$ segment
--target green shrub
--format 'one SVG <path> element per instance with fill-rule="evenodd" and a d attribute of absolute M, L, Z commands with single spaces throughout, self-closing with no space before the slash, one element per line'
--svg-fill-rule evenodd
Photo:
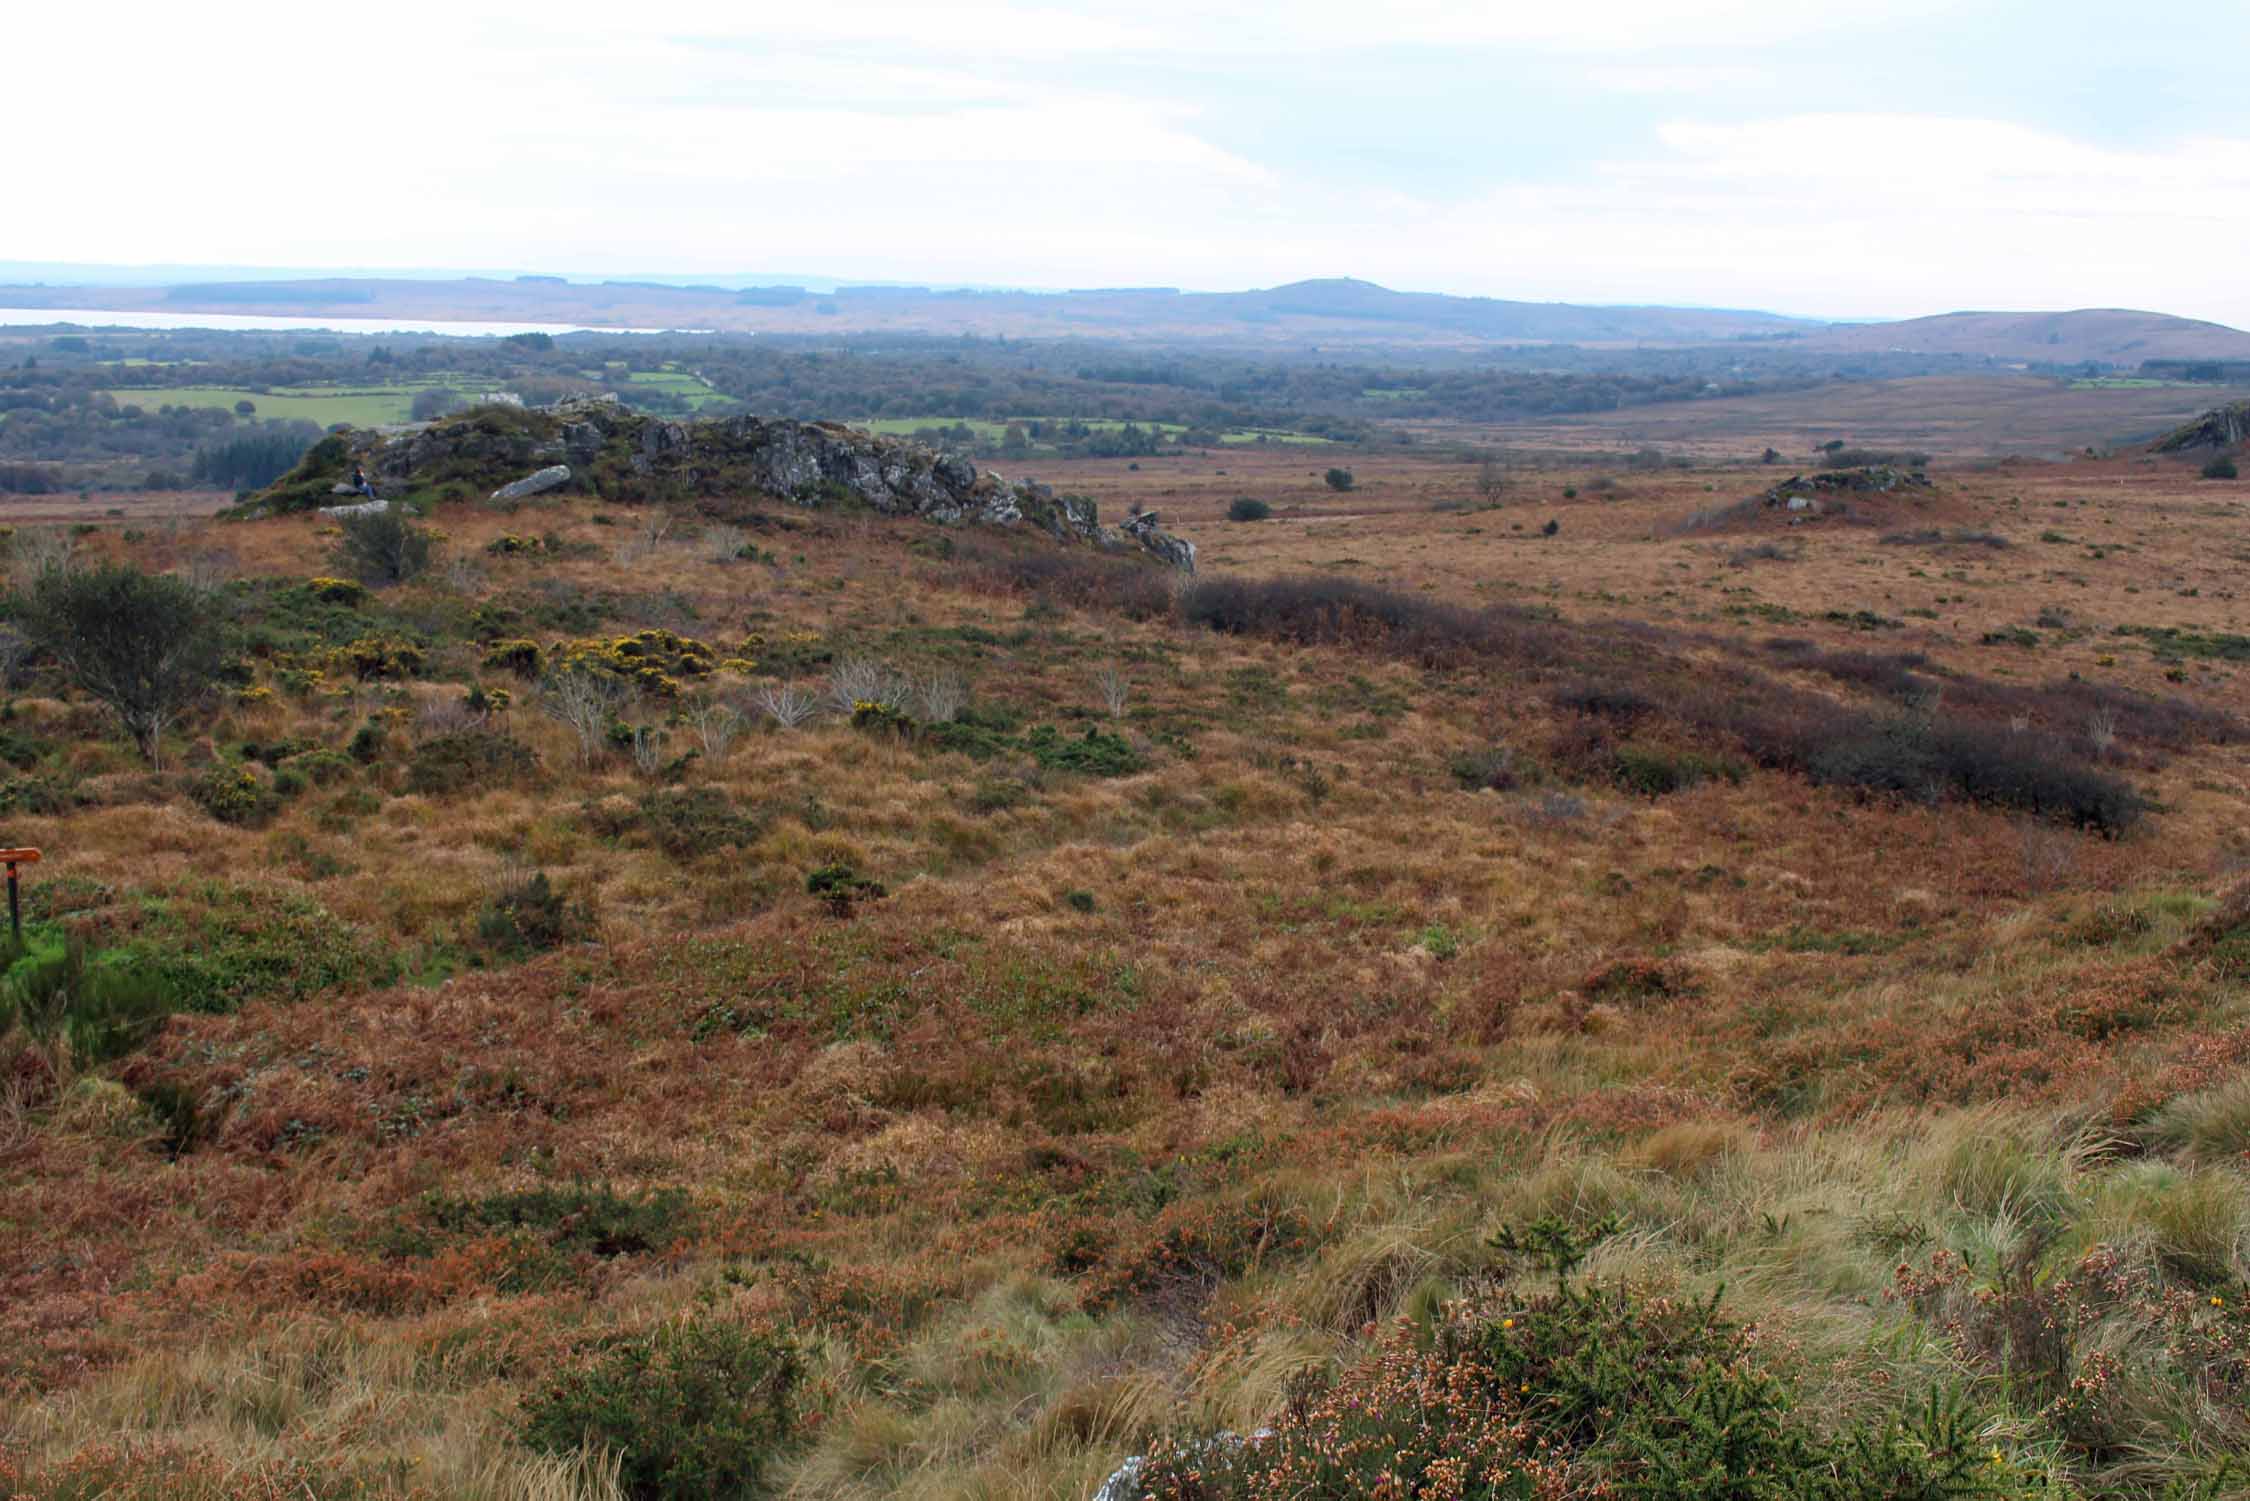
<path fill-rule="evenodd" d="M 2203 466 L 2200 472 L 2202 478 L 2212 480 L 2232 480 L 2238 478 L 2238 468 L 2232 456 L 2222 454 L 2212 459 Z"/>
<path fill-rule="evenodd" d="M 433 1193 L 423 1199 L 420 1212 L 437 1229 L 448 1234 L 474 1234 L 516 1230 L 537 1231 L 554 1249 L 609 1257 L 644 1254 L 669 1248 L 687 1235 L 693 1226 L 686 1192 L 666 1187 L 636 1195 L 619 1195 L 609 1188 L 549 1187 L 469 1198 Z"/>
<path fill-rule="evenodd" d="M 168 895 L 142 899 L 129 940 L 119 948 L 120 958 L 160 978 L 189 1010 L 223 1012 L 257 999 L 296 1001 L 332 989 L 386 982 L 397 973 L 394 958 L 383 946 L 302 892 L 282 887 L 211 882 L 188 886 Z"/>
<path fill-rule="evenodd" d="M 1350 470 L 1339 467 L 1331 467 L 1323 474 L 1324 481 L 1333 492 L 1350 492 L 1355 486 L 1355 478 Z"/>
<path fill-rule="evenodd" d="M 289 757 L 280 763 L 280 770 L 292 772 L 316 786 L 326 787 L 353 775 L 358 765 L 350 755 L 329 748 L 315 748 Z"/>
<path fill-rule="evenodd" d="M 1249 496 L 1238 496 L 1230 503 L 1227 513 L 1227 519 L 1234 522 L 1254 522 L 1268 519 L 1272 513 L 1271 506 L 1265 501 Z"/>
<path fill-rule="evenodd" d="M 692 858 L 728 846 L 743 848 L 755 842 L 761 830 L 757 819 L 739 811 L 723 793 L 711 787 L 665 789 L 647 794 L 639 801 L 637 822 L 659 848 L 676 859 Z"/>
<path fill-rule="evenodd" d="M 89 961 L 83 942 L 74 938 L 55 950 L 32 953 L 0 939 L 0 960 L 6 961 L 6 976 L 0 980 L 0 1034 L 15 1026 L 43 1048 L 66 1052 L 80 1066 L 98 1066 L 137 1049 L 179 1007 L 174 990 L 160 976 L 108 955 Z"/>
<path fill-rule="evenodd" d="M 428 530 L 413 525 L 401 508 L 394 505 L 377 510 L 338 517 L 337 563 L 361 582 L 377 586 L 404 583 L 427 569 L 435 542 Z"/>
<path fill-rule="evenodd" d="M 408 763 L 407 790 L 424 795 L 450 795 L 467 791 L 519 784 L 538 774 L 540 759 L 530 747 L 507 735 L 485 730 L 467 730 L 433 736 L 417 745 Z"/>
<path fill-rule="evenodd" d="M 887 895 L 887 889 L 882 883 L 862 876 L 849 864 L 833 863 L 817 868 L 808 874 L 805 887 L 809 894 L 822 898 L 837 917 L 848 916 L 858 901 L 881 899 Z"/>
<path fill-rule="evenodd" d="M 594 927 L 593 912 L 588 904 L 571 900 L 551 883 L 544 871 L 506 881 L 481 911 L 477 925 L 477 939 L 483 948 L 501 957 L 518 958 L 591 937 Z"/>
<path fill-rule="evenodd" d="M 1742 763 L 1731 758 L 1651 746 L 1629 744 L 1618 747 L 1612 757 L 1614 778 L 1625 789 L 1648 796 L 1661 796 L 1717 779 L 1739 784 L 1747 772 Z"/>
<path fill-rule="evenodd" d="M 168 726 L 215 687 L 221 663 L 220 615 L 212 595 L 174 576 L 152 576 L 128 565 L 106 564 L 90 571 L 48 570 L 34 581 L 18 615 L 28 635 L 59 662 L 79 689 L 111 709 L 152 765 L 158 763 L 161 737 Z"/>
<path fill-rule="evenodd" d="M 1121 736 L 1089 728 L 1077 739 L 1066 738 L 1050 726 L 1041 725 L 1031 730 L 1024 739 L 1024 746 L 1043 769 L 1076 772 L 1099 777 L 1117 777 L 1143 770 L 1146 760 Z"/>
<path fill-rule="evenodd" d="M 621 1484 L 634 1501 L 712 1501 L 761 1494 L 768 1468 L 794 1428 L 790 1397 L 802 1374 L 801 1357 L 788 1342 L 732 1322 L 708 1318 L 670 1324 L 594 1347 L 593 1359 L 523 1402 L 518 1435 L 530 1447 L 566 1457 L 590 1449 L 605 1449 L 622 1456 Z"/>

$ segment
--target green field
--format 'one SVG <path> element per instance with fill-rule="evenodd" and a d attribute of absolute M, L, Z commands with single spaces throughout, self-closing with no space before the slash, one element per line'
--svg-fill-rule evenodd
<path fill-rule="evenodd" d="M 113 389 L 107 393 L 121 405 L 137 405 L 152 411 L 164 405 L 229 409 L 242 400 L 252 401 L 260 418 L 308 420 L 325 427 L 340 423 L 367 426 L 408 422 L 413 398 L 422 389 L 442 385 L 473 398 L 498 387 L 486 378 L 466 378 L 358 387 L 277 387 L 263 393 L 243 389 L 212 386 Z"/>

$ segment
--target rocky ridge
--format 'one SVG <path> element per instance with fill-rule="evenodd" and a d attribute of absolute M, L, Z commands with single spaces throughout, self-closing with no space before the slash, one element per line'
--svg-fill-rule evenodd
<path fill-rule="evenodd" d="M 1119 529 L 1100 525 L 1093 500 L 982 470 L 957 455 L 835 424 L 740 416 L 682 422 L 637 413 L 612 400 L 595 398 L 535 410 L 493 405 L 419 427 L 347 432 L 317 444 L 298 468 L 244 506 L 244 515 L 292 510 L 328 503 L 336 481 L 357 462 L 386 497 L 437 503 L 495 494 L 504 499 L 537 492 L 593 494 L 621 502 L 713 502 L 759 493 L 811 508 L 848 503 L 946 525 L 1032 526 L 1063 542 L 1145 553 L 1192 574 L 1195 544 L 1160 530 L 1153 516 L 1137 516 Z"/>

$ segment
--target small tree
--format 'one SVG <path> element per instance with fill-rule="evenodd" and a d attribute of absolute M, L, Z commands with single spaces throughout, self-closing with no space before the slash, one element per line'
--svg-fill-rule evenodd
<path fill-rule="evenodd" d="M 386 506 L 381 509 L 340 517 L 339 563 L 363 582 L 378 585 L 404 582 L 424 571 L 430 560 L 433 544 L 429 532 L 412 524 L 397 506 Z"/>
<path fill-rule="evenodd" d="M 416 421 L 430 421 L 459 410 L 467 404 L 460 391 L 444 387 L 432 387 L 417 392 L 410 403 L 410 418 Z"/>
<path fill-rule="evenodd" d="M 150 575 L 127 565 L 107 564 L 90 571 L 49 570 L 34 582 L 22 619 L 33 640 L 55 657 L 82 691 L 111 708 L 152 767 L 159 764 L 163 731 L 211 690 L 221 660 L 219 613 L 213 596 L 178 577 Z"/>
<path fill-rule="evenodd" d="M 1271 509 L 1267 502 L 1248 496 L 1238 496 L 1230 503 L 1227 513 L 1228 520 L 1235 522 L 1253 522 L 1267 519 L 1271 514 Z"/>
<path fill-rule="evenodd" d="M 1339 492 L 1348 492 L 1354 488 L 1355 480 L 1351 471 L 1340 467 L 1331 467 L 1325 472 L 1324 479 L 1330 489 Z"/>
<path fill-rule="evenodd" d="M 1479 496 L 1489 504 L 1497 504 L 1505 490 L 1507 482 L 1505 473 L 1499 460 L 1495 455 L 1487 454 L 1481 458 L 1475 482 L 1475 488 Z"/>
<path fill-rule="evenodd" d="M 2232 480 L 2238 478 L 2238 468 L 2232 456 L 2222 454 L 2212 459 L 2202 467 L 2201 474 L 2203 478 L 2215 480 Z"/>

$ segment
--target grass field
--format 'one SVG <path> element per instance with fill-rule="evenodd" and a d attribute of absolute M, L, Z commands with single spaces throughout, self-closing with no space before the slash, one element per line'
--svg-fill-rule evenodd
<path fill-rule="evenodd" d="M 232 409 L 239 401 L 252 401 L 260 418 L 308 420 L 325 427 L 342 422 L 365 427 L 409 421 L 413 397 L 424 388 L 442 385 L 473 396 L 495 388 L 492 383 L 466 379 L 344 388 L 282 387 L 263 393 L 243 389 L 208 387 L 125 388 L 107 393 L 121 405 L 134 404 L 151 410 L 164 405 Z"/>
<path fill-rule="evenodd" d="M 1544 424 L 1554 449 L 1480 486 L 1493 432 L 1342 456 L 1355 488 L 1331 491 L 1319 457 L 1270 446 L 1158 464 L 1056 460 L 1040 477 L 1117 515 L 1145 505 L 1202 549 L 1196 586 L 1026 537 L 737 497 L 667 515 L 570 496 L 438 510 L 439 567 L 366 595 L 310 581 L 339 568 L 320 517 L 94 531 L 83 552 L 229 579 L 229 617 L 258 647 L 149 770 L 82 698 L 35 665 L 7 713 L 0 839 L 40 847 L 26 913 L 50 950 L 69 934 L 189 984 L 196 1008 L 109 1062 L 17 1028 L 0 1034 L 0 1492 L 38 1497 L 587 1498 L 660 1495 L 578 1444 L 598 1409 L 635 1455 L 681 1455 L 714 1414 L 770 1493 L 799 1498 L 1085 1498 L 1126 1456 L 1176 1447 L 1145 1479 L 1161 1501 L 1381 1494 L 1376 1469 L 1426 1460 L 1535 1467 L 1542 1494 L 2241 1498 L 2250 1437 L 2250 725 L 2250 489 L 2147 454 L 2003 464 L 1940 453 L 1931 484 L 1804 515 L 1744 501 L 1788 474 L 1751 460 L 1629 469 L 1613 426 Z M 545 703 L 523 647 L 612 661 L 671 651 L 676 687 L 623 698 L 583 742 Z M 1718 1403 L 1741 1485 L 1664 1489 L 1640 1441 L 1685 1454 Z M 1273 1426 L 1261 1479 L 1201 1437 Z M 1884 421 L 1990 445 L 1890 392 Z M 1806 759 L 1773 748 L 1829 720 L 1863 727 Z M 1702 440 L 1733 454 L 1777 420 L 1762 406 Z M 2083 828 L 2070 811 L 2105 786 L 2128 795 L 2116 823 Z M 787 684 L 824 707 L 806 719 L 759 710 Z M 1743 1338 L 1692 1312 L 1722 1294 Z"/>

